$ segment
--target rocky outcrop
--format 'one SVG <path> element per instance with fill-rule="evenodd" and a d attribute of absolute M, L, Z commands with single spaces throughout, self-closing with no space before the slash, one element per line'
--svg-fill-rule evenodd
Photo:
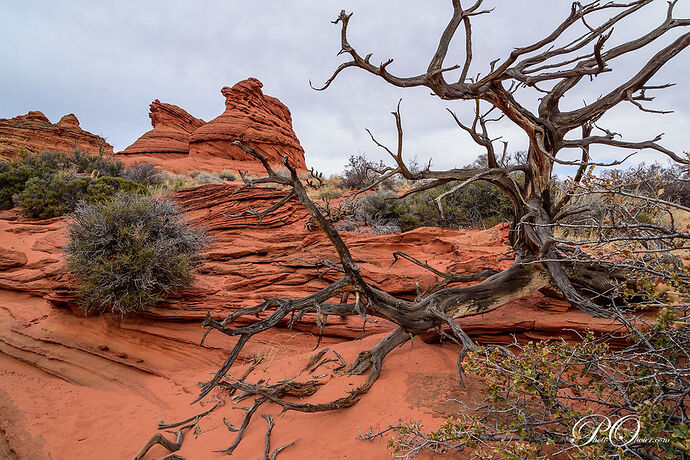
<path fill-rule="evenodd" d="M 261 212 L 282 198 L 285 192 L 271 188 L 239 188 L 229 185 L 207 185 L 177 192 L 176 197 L 195 224 L 206 227 L 214 239 L 205 263 L 197 270 L 197 282 L 192 290 L 181 292 L 141 316 L 161 321 L 201 321 L 209 310 L 215 318 L 222 318 L 230 312 L 259 303 L 269 297 L 300 297 L 316 292 L 338 277 L 338 272 L 317 269 L 316 262 L 326 260 L 337 261 L 337 254 L 328 240 L 318 228 L 307 228 L 308 214 L 294 199 L 259 222 L 252 212 Z M 429 271 L 402 259 L 391 265 L 393 252 L 400 251 L 430 263 L 439 270 L 468 273 L 489 269 L 507 268 L 512 262 L 500 259 L 504 254 L 503 242 L 507 234 L 507 228 L 497 227 L 484 231 L 455 231 L 436 228 L 422 228 L 401 234 L 383 235 L 341 232 L 367 282 L 398 296 L 414 298 L 417 292 L 417 282 L 422 289 L 438 280 Z M 43 297 L 56 306 L 77 310 L 71 279 L 63 269 L 64 221 L 57 219 L 46 221 L 29 221 L 7 212 L 0 217 L 0 240 L 5 248 L 0 256 L 7 269 L 0 272 L 0 289 L 29 293 Z M 509 334 L 517 333 L 524 339 L 569 334 L 587 330 L 607 331 L 611 324 L 609 320 L 593 318 L 563 302 L 536 293 L 487 314 L 461 320 L 469 335 L 492 341 L 512 340 Z M 356 338 L 362 334 L 362 320 L 354 317 L 329 317 L 324 335 L 341 338 Z M 307 314 L 296 326 L 297 330 L 317 333 L 316 318 Z M 366 326 L 367 334 L 390 330 L 391 324 L 381 321 Z"/>
<path fill-rule="evenodd" d="M 0 248 L 0 270 L 8 270 L 6 269 L 21 267 L 27 263 L 27 257 L 23 252 L 5 248 Z"/>
<path fill-rule="evenodd" d="M 251 78 L 240 82 L 232 87 L 225 87 L 220 91 L 226 99 L 226 108 L 225 112 L 194 132 L 191 138 L 190 157 L 209 156 L 238 161 L 246 161 L 246 154 L 236 147 L 229 145 L 233 141 L 251 142 L 253 146 L 273 163 L 280 163 L 284 155 L 288 156 L 292 164 L 301 169 L 305 169 L 304 152 L 292 128 L 292 119 L 289 109 L 277 99 L 263 94 L 261 89 L 263 85 L 259 80 Z"/>
<path fill-rule="evenodd" d="M 163 103 L 155 99 L 150 105 L 150 117 L 153 128 L 138 139 L 123 151 L 120 154 L 172 154 L 189 154 L 189 144 L 191 134 L 206 123 L 205 121 L 194 117 L 179 107 L 171 104 Z"/>
<path fill-rule="evenodd" d="M 280 164 L 283 157 L 287 155 L 291 163 L 300 170 L 306 169 L 303 149 L 292 128 L 292 119 L 289 109 L 276 98 L 263 94 L 261 81 L 251 78 L 230 87 L 224 87 L 221 92 L 225 98 L 225 111 L 219 116 L 207 123 L 192 116 L 179 107 L 155 101 L 151 105 L 150 117 L 154 128 L 117 155 L 127 163 L 146 160 L 172 172 L 187 172 L 194 169 L 219 171 L 224 169 L 235 170 L 247 170 L 254 174 L 264 172 L 259 161 L 248 156 L 240 149 L 229 144 L 234 141 L 249 142 L 273 164 Z"/>
<path fill-rule="evenodd" d="M 106 142 L 104 138 L 90 133 L 81 129 L 78 119 L 74 114 L 69 114 L 62 117 L 55 125 L 40 111 L 31 111 L 24 115 L 8 119 L 0 119 L 0 160 L 7 160 L 17 157 L 20 149 L 37 152 L 49 151 L 56 152 L 72 152 L 75 148 L 91 154 L 113 154 L 113 147 Z"/>

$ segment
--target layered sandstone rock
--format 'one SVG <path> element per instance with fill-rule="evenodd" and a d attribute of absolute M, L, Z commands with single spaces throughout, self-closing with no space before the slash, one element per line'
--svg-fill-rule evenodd
<path fill-rule="evenodd" d="M 261 89 L 263 85 L 259 80 L 252 78 L 240 82 L 232 87 L 225 87 L 220 91 L 226 99 L 226 108 L 225 112 L 194 132 L 191 137 L 190 156 L 211 156 L 244 162 L 248 156 L 238 148 L 228 144 L 233 141 L 251 142 L 253 146 L 273 163 L 279 163 L 284 155 L 288 156 L 292 164 L 301 169 L 305 169 L 304 152 L 292 128 L 292 119 L 289 109 L 277 99 L 263 94 Z"/>
<path fill-rule="evenodd" d="M 307 228 L 308 214 L 295 199 L 259 221 L 249 210 L 261 212 L 281 199 L 286 192 L 270 188 L 239 188 L 229 185 L 207 185 L 177 192 L 176 197 L 194 223 L 206 227 L 214 239 L 205 263 L 197 271 L 197 280 L 193 289 L 179 293 L 141 316 L 160 321 L 201 321 L 209 310 L 215 318 L 222 318 L 230 312 L 262 302 L 265 298 L 282 297 L 294 298 L 312 294 L 338 278 L 338 272 L 317 270 L 314 262 L 327 260 L 338 261 L 337 254 L 330 242 L 317 227 Z M 422 289 L 438 281 L 432 273 L 405 260 L 400 260 L 391 266 L 394 251 L 400 251 L 422 260 L 428 260 L 438 270 L 462 273 L 508 268 L 512 261 L 498 261 L 504 254 L 503 241 L 507 235 L 507 228 L 497 227 L 484 231 L 455 231 L 436 228 L 422 228 L 401 234 L 383 235 L 341 232 L 367 282 L 398 296 L 414 298 L 419 284 Z M 37 221 L 18 217 L 15 211 L 6 211 L 0 218 L 0 241 L 5 249 L 0 252 L 0 289 L 23 292 L 44 297 L 55 306 L 77 309 L 71 281 L 63 267 L 64 219 Z M 610 320 L 594 318 L 562 302 L 537 293 L 486 314 L 460 320 L 470 335 L 493 341 L 511 341 L 510 333 L 517 333 L 525 339 L 550 335 L 565 336 L 590 329 L 602 332 L 612 326 Z M 356 338 L 362 334 L 362 320 L 357 317 L 329 317 L 323 334 L 341 338 Z M 315 316 L 307 314 L 296 326 L 297 330 L 318 333 Z M 392 325 L 382 320 L 366 327 L 367 334 L 390 330 Z"/>
<path fill-rule="evenodd" d="M 230 87 L 224 87 L 221 92 L 225 98 L 225 111 L 219 116 L 207 123 L 194 117 L 175 105 L 162 103 L 157 100 L 152 103 L 150 112 L 153 128 L 124 150 L 118 154 L 125 163 L 148 161 L 170 171 L 184 173 L 194 169 L 217 171 L 225 169 L 234 170 L 246 170 L 254 174 L 264 172 L 259 161 L 246 155 L 242 150 L 230 144 L 234 141 L 249 142 L 273 164 L 280 164 L 285 155 L 298 170 L 306 170 L 304 152 L 292 127 L 292 119 L 289 109 L 276 98 L 263 94 L 261 81 L 251 78 Z"/>
<path fill-rule="evenodd" d="M 204 125 L 206 121 L 194 117 L 180 107 L 155 100 L 150 105 L 150 117 L 153 129 L 143 135 L 119 154 L 156 154 L 160 153 L 167 154 L 188 154 L 190 137 L 195 130 Z"/>
<path fill-rule="evenodd" d="M 40 221 L 25 219 L 14 210 L 0 212 L 0 412 L 0 458 L 131 458 L 157 429 L 157 420 L 180 421 L 212 407 L 216 399 L 211 394 L 200 406 L 188 405 L 198 395 L 198 384 L 218 369 L 238 339 L 213 332 L 200 348 L 201 322 L 207 311 L 218 320 L 239 308 L 255 305 L 265 298 L 302 297 L 323 288 L 342 274 L 315 267 L 315 261 L 338 260 L 332 245 L 318 228 L 306 225 L 309 216 L 295 200 L 259 221 L 249 210 L 263 211 L 282 198 L 286 191 L 269 188 L 236 188 L 226 185 L 209 185 L 177 192 L 176 197 L 194 223 L 206 226 L 214 239 L 203 266 L 199 267 L 195 286 L 140 316 L 123 319 L 116 315 L 86 316 L 74 309 L 73 282 L 64 270 L 65 218 Z M 386 358 L 380 379 L 360 403 L 346 410 L 311 414 L 290 411 L 278 418 L 270 441 L 277 446 L 304 438 L 279 457 L 285 459 L 310 457 L 315 452 L 350 452 L 352 458 L 391 458 L 384 441 L 355 441 L 355 427 L 384 426 L 401 418 L 419 420 L 434 429 L 445 419 L 462 411 L 463 403 L 475 406 L 483 388 L 475 375 L 464 376 L 465 389 L 457 384 L 456 363 L 458 348 L 452 343 L 429 345 L 423 342 L 434 337 L 421 337 L 412 344 L 399 347 Z M 484 231 L 453 231 L 429 227 L 391 236 L 342 232 L 365 280 L 394 294 L 414 298 L 417 291 L 437 281 L 433 274 L 403 259 L 391 265 L 393 251 L 402 251 L 443 270 L 465 273 L 491 268 L 505 268 L 510 262 L 502 259 L 507 228 L 497 227 Z M 554 337 L 574 338 L 585 331 L 608 332 L 618 326 L 611 320 L 592 317 L 564 303 L 536 293 L 485 314 L 460 320 L 465 331 L 480 342 L 512 343 L 514 333 L 520 341 Z M 235 377 L 242 375 L 250 362 L 259 362 L 249 379 L 275 382 L 296 376 L 313 354 L 319 329 L 315 315 L 305 314 L 290 331 L 282 324 L 249 340 L 229 374 Z M 360 318 L 327 317 L 322 346 L 337 352 L 350 364 L 361 351 L 372 347 L 395 326 L 383 320 L 367 324 L 365 332 Z M 219 454 L 211 452 L 229 446 L 235 435 L 224 428 L 223 418 L 238 427 L 244 416 L 228 397 L 225 404 L 200 422 L 199 436 L 187 435 L 179 454 L 187 458 L 216 460 Z M 329 382 L 314 396 L 321 402 L 343 396 L 363 383 L 365 376 L 342 376 L 332 371 L 338 362 L 329 362 L 305 377 Z M 265 424 L 256 416 L 235 454 L 239 458 L 252 458 L 265 447 Z M 145 458 L 161 458 L 169 453 L 158 445 Z M 260 412 L 277 415 L 281 407 L 264 405 Z M 257 320 L 249 315 L 236 324 Z M 328 426 L 329 436 L 323 437 L 322 426 Z"/>
<path fill-rule="evenodd" d="M 8 119 L 0 119 L 0 160 L 7 160 L 17 157 L 20 149 L 37 152 L 49 151 L 56 152 L 70 152 L 76 148 L 84 152 L 92 154 L 113 154 L 113 147 L 106 142 L 104 138 L 90 133 L 81 129 L 77 117 L 73 114 L 64 115 L 58 123 L 54 124 L 40 111 L 31 111 L 24 115 Z"/>

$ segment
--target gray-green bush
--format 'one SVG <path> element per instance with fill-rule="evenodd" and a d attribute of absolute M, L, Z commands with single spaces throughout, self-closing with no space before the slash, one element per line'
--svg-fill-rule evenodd
<path fill-rule="evenodd" d="M 24 151 L 17 158 L 7 162 L 0 162 L 0 209 L 7 209 L 18 205 L 28 217 L 43 218 L 57 217 L 71 211 L 80 200 L 93 201 L 101 201 L 120 191 L 131 191 L 146 192 L 146 188 L 159 180 L 159 173 L 153 165 L 145 162 L 126 167 L 122 162 L 112 157 L 86 154 L 77 149 L 71 154 L 48 152 L 38 154 Z"/>
<path fill-rule="evenodd" d="M 397 199 L 397 194 L 393 192 L 378 192 L 367 195 L 361 200 L 354 217 L 372 227 L 383 226 L 396 226 L 402 231 L 408 231 L 420 227 L 433 226 L 456 229 L 461 227 L 488 228 L 503 222 L 508 222 L 512 219 L 513 211 L 510 201 L 496 186 L 482 182 L 476 182 L 442 199 L 444 210 L 443 216 L 439 211 L 434 200 L 442 193 L 451 189 L 454 184 L 448 184 L 432 190 L 424 191 L 403 199 Z"/>
<path fill-rule="evenodd" d="M 83 202 L 78 205 L 68 229 L 68 243 L 65 249 L 69 269 L 77 278 L 81 306 L 85 312 L 102 312 L 109 311 L 123 315 L 148 309 L 176 290 L 189 286 L 192 281 L 191 269 L 200 262 L 202 252 L 209 240 L 204 230 L 192 227 L 183 217 L 183 212 L 179 205 L 167 199 L 132 193 L 118 193 L 109 201 L 91 204 Z"/>

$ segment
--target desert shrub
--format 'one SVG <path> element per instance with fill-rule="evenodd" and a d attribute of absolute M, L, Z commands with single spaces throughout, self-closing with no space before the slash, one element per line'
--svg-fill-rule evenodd
<path fill-rule="evenodd" d="M 178 174 L 167 171 L 162 171 L 160 175 L 160 187 L 165 191 L 176 191 L 185 187 L 186 183 L 187 176 L 183 174 Z"/>
<path fill-rule="evenodd" d="M 64 154 L 54 153 L 46 153 L 36 154 L 21 150 L 19 157 L 8 162 L 3 162 L 3 165 L 0 169 L 0 208 L 5 209 L 10 209 L 13 205 L 13 196 L 23 190 L 28 180 L 34 177 L 45 177 L 51 175 L 57 170 L 66 168 L 69 163 L 68 159 Z"/>
<path fill-rule="evenodd" d="M 441 194 L 451 189 L 454 184 L 449 184 L 432 190 L 424 191 L 403 199 L 397 199 L 397 194 L 393 192 L 379 192 L 370 194 L 361 199 L 355 215 L 357 219 L 370 226 L 393 226 L 405 231 L 420 227 L 432 226 L 457 229 L 463 227 L 471 227 L 488 228 L 511 219 L 513 210 L 511 202 L 501 190 L 490 184 L 482 182 L 476 182 L 442 199 L 444 214 L 440 213 L 434 200 Z"/>
<path fill-rule="evenodd" d="M 109 198 L 118 191 L 131 191 L 144 192 L 153 179 L 152 165 L 135 165 L 136 167 L 124 169 L 122 162 L 109 157 L 92 155 L 76 150 L 70 156 L 62 153 L 46 152 L 38 154 L 21 151 L 19 157 L 8 162 L 2 162 L 0 168 L 0 208 L 6 209 L 16 205 L 22 208 L 24 214 L 30 217 L 47 218 L 61 215 L 74 209 L 79 200 L 100 201 Z"/>
<path fill-rule="evenodd" d="M 686 206 L 690 206 L 690 169 L 676 165 L 668 166 L 658 163 L 647 164 L 642 163 L 625 169 L 614 169 L 606 171 L 601 178 L 603 182 L 597 185 L 617 186 L 621 191 L 644 197 L 658 198 Z"/>
<path fill-rule="evenodd" d="M 403 231 L 407 231 L 421 226 L 419 218 L 406 200 L 397 199 L 397 195 L 393 192 L 378 192 L 367 195 L 363 198 L 359 207 L 354 215 L 366 225 L 373 227 L 397 227 Z"/>
<path fill-rule="evenodd" d="M 74 196 L 73 199 L 83 199 L 91 203 L 102 202 L 109 200 L 117 193 L 126 193 L 124 192 L 144 194 L 148 191 L 147 187 L 142 183 L 129 180 L 119 177 L 99 177 L 98 179 L 89 181 L 85 193 L 82 197 Z"/>
<path fill-rule="evenodd" d="M 192 178 L 195 178 L 201 174 L 201 171 L 197 170 L 192 170 L 188 172 L 188 176 Z"/>
<path fill-rule="evenodd" d="M 346 231 L 349 232 L 362 232 L 362 231 L 356 224 L 356 223 L 350 220 L 343 220 L 337 223 L 336 222 L 335 228 L 340 232 Z"/>
<path fill-rule="evenodd" d="M 91 174 L 95 176 L 108 176 L 115 177 L 122 176 L 125 168 L 122 162 L 111 157 L 100 155 L 91 155 L 76 149 L 69 158 L 69 162 L 75 167 L 77 173 Z"/>
<path fill-rule="evenodd" d="M 376 224 L 371 229 L 372 234 L 396 234 L 401 232 L 401 228 L 394 224 L 382 224 L 384 225 Z"/>
<path fill-rule="evenodd" d="M 687 174 L 682 178 L 667 184 L 661 196 L 662 199 L 676 203 L 686 207 L 690 207 L 690 178 Z"/>
<path fill-rule="evenodd" d="M 497 187 L 489 183 L 480 181 L 472 183 L 460 190 L 448 196 L 441 201 L 444 206 L 444 216 L 441 222 L 444 226 L 453 228 L 470 226 L 487 228 L 512 219 L 513 211 L 512 205 L 507 195 Z M 417 200 L 432 202 L 439 194 L 435 192 L 427 193 L 421 195 Z M 453 185 L 447 187 L 449 190 Z"/>
<path fill-rule="evenodd" d="M 343 189 L 334 184 L 328 182 L 324 185 L 318 189 L 317 195 L 319 199 L 328 201 L 340 197 L 344 193 Z"/>
<path fill-rule="evenodd" d="M 101 312 L 110 311 L 123 315 L 144 310 L 153 306 L 174 291 L 190 285 L 193 278 L 190 271 L 200 260 L 200 255 L 208 240 L 203 230 L 194 228 L 184 220 L 182 209 L 175 203 L 167 199 L 132 193 L 118 193 L 111 200 L 98 203 L 81 203 L 77 208 L 68 229 L 68 243 L 65 250 L 68 257 L 68 267 L 78 280 L 78 292 L 84 312 Z"/>
<path fill-rule="evenodd" d="M 374 170 L 382 170 L 386 165 L 382 162 L 376 163 L 367 159 L 365 155 L 361 154 L 356 156 L 354 155 L 350 156 L 348 163 L 343 173 L 342 184 L 345 188 L 356 190 L 365 188 L 373 184 L 379 176 Z M 388 179 L 381 184 L 382 188 L 392 189 L 396 182 L 392 179 Z"/>
<path fill-rule="evenodd" d="M 24 214 L 34 218 L 49 218 L 59 216 L 75 209 L 79 201 L 84 200 L 92 203 L 105 201 L 110 199 L 118 192 L 129 192 L 146 193 L 147 189 L 143 184 L 131 181 L 118 177 L 78 177 L 66 171 L 60 171 L 51 175 L 37 176 L 30 178 L 25 184 L 24 189 L 13 197 L 14 204 L 21 207 Z"/>
<path fill-rule="evenodd" d="M 35 176 L 26 181 L 23 190 L 14 196 L 13 200 L 16 205 L 22 207 L 25 214 L 30 217 L 39 218 L 48 218 L 61 215 L 68 211 L 69 207 L 64 198 L 69 192 L 71 188 L 71 179 L 63 174 L 56 174 L 48 177 Z"/>
<path fill-rule="evenodd" d="M 231 182 L 237 180 L 237 177 L 232 171 L 228 170 L 223 170 L 220 174 L 219 176 L 222 180 Z"/>
<path fill-rule="evenodd" d="M 0 209 L 10 209 L 13 205 L 13 196 L 23 190 L 26 182 L 32 176 L 26 171 L 15 167 L 10 163 L 4 162 L 0 164 Z"/>
<path fill-rule="evenodd" d="M 121 177 L 128 180 L 141 183 L 154 184 L 161 180 L 161 172 L 153 164 L 146 162 L 137 162 L 124 169 L 121 174 Z"/>
<path fill-rule="evenodd" d="M 433 226 L 457 229 L 463 227 L 487 228 L 512 219 L 513 207 L 507 195 L 494 185 L 483 181 L 476 181 L 444 197 L 441 201 L 443 212 L 440 211 L 435 200 L 458 184 L 454 182 L 413 194 L 403 199 L 396 199 L 396 194 L 391 191 L 370 194 L 359 201 L 359 206 L 355 218 L 370 226 L 393 230 L 397 228 L 406 231 L 425 226 Z M 365 155 L 351 156 L 342 181 L 342 187 L 360 189 L 372 185 L 380 175 L 373 170 L 385 168 L 383 163 L 376 164 L 366 159 Z M 394 189 L 404 186 L 404 182 L 396 181 L 392 178 L 381 183 L 381 189 Z M 486 168 L 488 163 L 486 155 L 481 155 L 466 168 Z M 422 167 L 416 160 L 408 166 L 412 172 L 420 172 L 429 166 Z M 521 172 L 513 173 L 513 179 L 519 184 L 525 182 Z M 554 185 L 552 195 L 558 190 Z"/>
<path fill-rule="evenodd" d="M 485 346 L 467 354 L 465 370 L 482 380 L 486 390 L 484 399 L 477 402 L 477 408 L 450 419 L 433 432 L 425 433 L 418 423 L 404 423 L 394 427 L 396 434 L 389 443 L 395 455 L 415 454 L 421 451 L 458 452 L 469 458 L 610 458 L 631 459 L 690 458 L 690 441 L 688 348 L 690 344 L 690 324 L 684 308 L 666 308 L 659 311 L 652 324 L 622 324 L 620 330 L 608 336 L 596 338 L 591 333 L 577 343 L 561 341 L 514 344 L 517 353 L 499 346 Z M 619 343 L 623 337 L 629 344 L 623 348 L 609 346 L 607 341 L 613 339 Z M 616 427 L 615 422 L 628 421 Z"/>
<path fill-rule="evenodd" d="M 690 206 L 690 179 L 688 168 L 670 167 L 655 163 L 650 165 L 641 164 L 625 169 L 610 170 L 599 176 L 587 173 L 579 184 L 575 184 L 569 179 L 558 185 L 561 196 L 570 195 L 569 207 L 577 210 L 559 221 L 563 226 L 554 228 L 560 238 L 570 238 L 578 241 L 591 240 L 609 240 L 606 245 L 608 249 L 618 245 L 620 250 L 627 251 L 632 249 L 628 240 L 619 240 L 622 235 L 629 235 L 638 228 L 651 228 L 655 226 L 669 226 L 682 232 L 683 221 L 687 219 L 685 211 L 659 203 L 658 199 L 684 206 Z M 632 238 L 631 241 L 646 242 L 636 250 L 650 250 L 656 246 L 651 238 L 646 236 L 642 238 Z M 617 239 L 621 244 L 611 244 Z"/>
<path fill-rule="evenodd" d="M 208 172 L 204 171 L 194 176 L 194 180 L 197 185 L 214 184 L 220 184 L 224 181 L 220 178 L 218 173 Z"/>

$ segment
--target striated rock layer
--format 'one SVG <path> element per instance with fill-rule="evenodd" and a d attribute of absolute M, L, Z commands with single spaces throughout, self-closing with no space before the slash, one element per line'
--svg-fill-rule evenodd
<path fill-rule="evenodd" d="M 249 171 L 254 174 L 263 172 L 262 166 L 256 159 L 249 157 L 240 149 L 229 144 L 234 141 L 249 142 L 273 164 L 281 164 L 283 157 L 287 155 L 291 163 L 302 171 L 306 169 L 303 149 L 293 129 L 290 110 L 276 98 L 263 94 L 261 82 L 253 77 L 229 87 L 223 87 L 221 92 L 225 98 L 225 111 L 219 116 L 207 123 L 192 116 L 179 107 L 155 101 L 149 106 L 153 128 L 124 150 L 118 153 L 125 162 L 148 161 L 172 172 L 187 172 L 194 169 L 219 171 L 224 169 Z"/>
<path fill-rule="evenodd" d="M 78 119 L 74 114 L 65 115 L 55 124 L 51 123 L 49 119 L 42 113 L 38 111 L 31 111 L 24 115 L 8 119 L 0 119 L 0 160 L 7 160 L 17 157 L 20 149 L 24 149 L 36 152 L 50 151 L 55 152 L 70 152 L 76 148 L 91 154 L 113 154 L 113 147 L 106 142 L 104 138 L 90 133 L 81 129 Z"/>
<path fill-rule="evenodd" d="M 225 112 L 194 132 L 191 137 L 190 157 L 209 156 L 241 161 L 246 160 L 246 154 L 236 147 L 228 144 L 233 141 L 251 142 L 253 146 L 273 163 L 280 163 L 284 155 L 288 156 L 292 164 L 301 169 L 306 168 L 303 150 L 292 128 L 292 119 L 289 109 L 277 99 L 263 94 L 261 89 L 263 85 L 259 80 L 252 78 L 240 82 L 232 87 L 225 87 L 220 91 L 226 99 L 226 108 Z"/>
<path fill-rule="evenodd" d="M 172 104 L 162 103 L 158 100 L 154 100 L 150 105 L 150 117 L 153 129 L 143 135 L 119 154 L 140 154 L 144 153 L 156 154 L 160 153 L 167 154 L 188 154 L 190 138 L 192 132 L 206 123 L 205 121 L 194 117 L 182 109 Z"/>
<path fill-rule="evenodd" d="M 317 291 L 339 277 L 337 272 L 316 268 L 316 262 L 328 260 L 337 262 L 337 253 L 320 229 L 307 226 L 308 214 L 295 199 L 258 222 L 252 213 L 264 210 L 282 198 L 286 192 L 271 188 L 239 188 L 229 185 L 208 185 L 176 192 L 176 199 L 184 206 L 193 222 L 207 228 L 214 240 L 206 256 L 207 260 L 197 271 L 197 280 L 192 290 L 182 292 L 141 315 L 155 320 L 200 321 L 209 310 L 214 317 L 220 318 L 237 309 L 260 303 L 266 297 L 301 297 Z M 513 262 L 499 259 L 504 255 L 503 243 L 508 229 L 499 226 L 485 231 L 455 231 L 428 227 L 400 234 L 376 235 L 348 232 L 342 234 L 365 278 L 373 284 L 395 295 L 415 298 L 418 282 L 421 289 L 438 281 L 435 275 L 403 259 L 393 264 L 393 252 L 400 251 L 430 263 L 439 270 L 468 273 L 489 269 L 505 269 Z M 64 220 L 59 218 L 43 221 L 24 220 L 13 211 L 4 211 L 0 216 L 0 289 L 28 293 L 45 298 L 55 306 L 76 309 L 76 300 L 72 293 L 71 279 L 64 269 L 62 249 L 64 245 Z M 538 338 L 566 328 L 579 331 L 591 328 L 605 330 L 610 321 L 594 318 L 555 299 L 537 293 L 525 299 L 513 302 L 487 314 L 461 320 L 472 335 L 490 337 L 519 332 L 526 338 Z M 324 334 L 341 338 L 360 337 L 362 324 L 359 318 L 330 317 Z M 297 327 L 307 331 L 316 331 L 316 318 L 306 315 Z M 380 322 L 366 327 L 369 333 L 389 330 L 391 325 Z"/>
<path fill-rule="evenodd" d="M 266 297 L 301 297 L 320 289 L 339 275 L 313 264 L 322 260 L 337 261 L 336 253 L 318 228 L 309 227 L 306 211 L 294 200 L 259 222 L 246 210 L 263 211 L 284 196 L 285 191 L 271 188 L 236 188 L 225 185 L 209 185 L 177 192 L 176 196 L 194 222 L 205 226 L 215 238 L 193 288 L 139 316 L 124 319 L 110 314 L 87 318 L 76 309 L 70 279 L 64 268 L 65 219 L 24 220 L 16 211 L 0 211 L 0 415 L 0 458 L 106 459 L 131 458 L 156 430 L 157 421 L 175 422 L 209 409 L 216 400 L 211 394 L 202 405 L 188 406 L 199 392 L 197 381 L 206 380 L 222 363 L 236 340 L 214 332 L 200 348 L 201 320 L 208 311 L 219 320 L 239 308 L 255 305 Z M 455 415 L 482 396 L 482 387 L 475 377 L 465 376 L 466 388 L 458 387 L 455 364 L 458 349 L 454 344 L 428 345 L 431 335 L 397 349 L 386 358 L 380 379 L 358 405 L 341 411 L 312 414 L 289 412 L 277 418 L 271 442 L 274 447 L 303 439 L 280 455 L 283 459 L 317 458 L 390 458 L 385 439 L 369 442 L 356 440 L 357 432 L 411 418 L 422 421 L 427 429 L 435 429 L 446 417 Z M 440 269 L 461 273 L 507 266 L 511 261 L 501 261 L 507 229 L 499 226 L 485 231 L 452 231 L 428 227 L 397 235 L 376 235 L 342 232 L 365 279 L 397 295 L 415 297 L 418 282 L 422 289 L 435 281 L 434 275 L 403 259 L 391 265 L 393 251 L 403 251 Z M 610 331 L 614 326 L 610 320 L 593 318 L 561 302 L 537 293 L 486 314 L 461 320 L 463 329 L 480 342 L 511 343 L 513 333 L 520 340 L 560 337 L 573 338 L 578 331 Z M 260 360 L 250 379 L 275 381 L 291 377 L 304 368 L 317 342 L 316 318 L 305 314 L 292 331 L 280 326 L 254 337 L 243 350 L 232 376 L 242 375 L 249 361 Z M 236 435 L 227 430 L 222 418 L 239 427 L 245 413 L 229 400 L 201 422 L 198 433 L 186 435 L 180 455 L 185 458 L 212 459 L 222 455 L 211 451 L 228 447 Z M 321 344 L 339 352 L 350 363 L 360 350 L 371 348 L 393 325 L 382 320 L 363 327 L 360 318 L 328 317 Z M 314 397 L 319 402 L 339 397 L 363 382 L 364 376 L 343 376 L 330 372 L 337 363 L 329 363 L 310 376 L 328 382 Z M 235 455 L 239 458 L 260 458 L 264 450 L 266 422 L 257 413 Z M 161 458 L 168 454 L 158 445 L 145 458 Z M 278 416 L 278 407 L 264 404 L 259 412 Z"/>

